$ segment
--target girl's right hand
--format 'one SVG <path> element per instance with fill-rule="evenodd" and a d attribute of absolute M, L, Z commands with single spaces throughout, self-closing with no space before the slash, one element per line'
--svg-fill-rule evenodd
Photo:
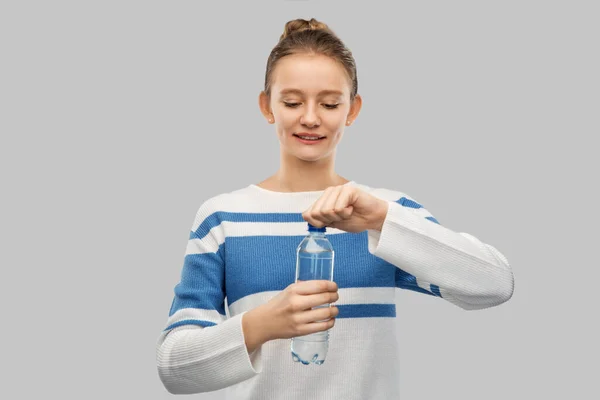
<path fill-rule="evenodd" d="M 326 303 L 333 303 L 339 299 L 337 284 L 333 281 L 323 280 L 311 280 L 307 281 L 300 281 L 291 284 L 266 303 L 258 307 L 262 316 L 261 325 L 265 341 L 276 339 L 286 339 L 323 331 L 330 329 L 335 325 L 335 317 L 340 313 L 336 306 L 327 307 Z M 320 307 L 313 310 L 312 307 Z"/>

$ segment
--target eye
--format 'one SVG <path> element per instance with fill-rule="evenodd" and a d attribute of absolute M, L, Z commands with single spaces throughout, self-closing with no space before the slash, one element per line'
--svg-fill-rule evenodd
<path fill-rule="evenodd" d="M 325 108 L 330 109 L 334 109 L 338 108 L 339 104 L 324 104 Z M 284 102 L 285 106 L 287 107 L 294 108 L 301 104 L 299 103 L 292 103 Z"/>

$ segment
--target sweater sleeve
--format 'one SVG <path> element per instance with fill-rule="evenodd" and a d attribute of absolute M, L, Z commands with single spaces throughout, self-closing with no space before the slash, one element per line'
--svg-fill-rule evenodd
<path fill-rule="evenodd" d="M 192 394 L 218 390 L 246 380 L 261 372 L 262 368 L 262 345 L 252 353 L 248 353 L 242 328 L 242 320 L 246 312 L 228 318 L 225 309 L 225 266 L 223 252 L 224 234 L 218 217 L 219 213 L 212 212 L 205 202 L 199 209 L 190 233 L 182 268 L 180 280 L 174 289 L 174 295 L 165 328 L 159 335 L 156 346 L 156 357 L 159 376 L 167 391 L 173 394 Z"/>
<path fill-rule="evenodd" d="M 409 288 L 436 295 L 466 310 L 484 309 L 502 304 L 511 298 L 514 290 L 514 277 L 510 266 L 505 256 L 494 247 L 467 233 L 454 231 L 441 225 L 430 212 L 408 196 L 402 196 L 398 201 L 387 200 L 389 207 L 381 231 L 367 229 L 369 252 L 399 268 L 396 275 L 397 281 L 410 282 Z"/>

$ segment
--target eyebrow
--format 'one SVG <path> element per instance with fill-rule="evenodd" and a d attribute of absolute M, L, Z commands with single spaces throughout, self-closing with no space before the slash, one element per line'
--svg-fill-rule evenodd
<path fill-rule="evenodd" d="M 290 89 L 284 89 L 280 91 L 280 95 L 291 94 L 289 93 L 303 94 L 303 91 L 302 91 L 298 89 L 288 88 Z M 318 93 L 324 95 L 332 94 L 342 96 L 343 92 L 336 90 L 323 90 Z"/>

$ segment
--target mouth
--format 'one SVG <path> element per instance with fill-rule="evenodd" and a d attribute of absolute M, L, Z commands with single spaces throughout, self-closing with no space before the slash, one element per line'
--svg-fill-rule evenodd
<path fill-rule="evenodd" d="M 318 143 L 326 139 L 326 136 L 322 136 L 317 134 L 293 134 L 294 138 L 295 137 L 301 142 L 305 144 L 313 144 Z"/>

